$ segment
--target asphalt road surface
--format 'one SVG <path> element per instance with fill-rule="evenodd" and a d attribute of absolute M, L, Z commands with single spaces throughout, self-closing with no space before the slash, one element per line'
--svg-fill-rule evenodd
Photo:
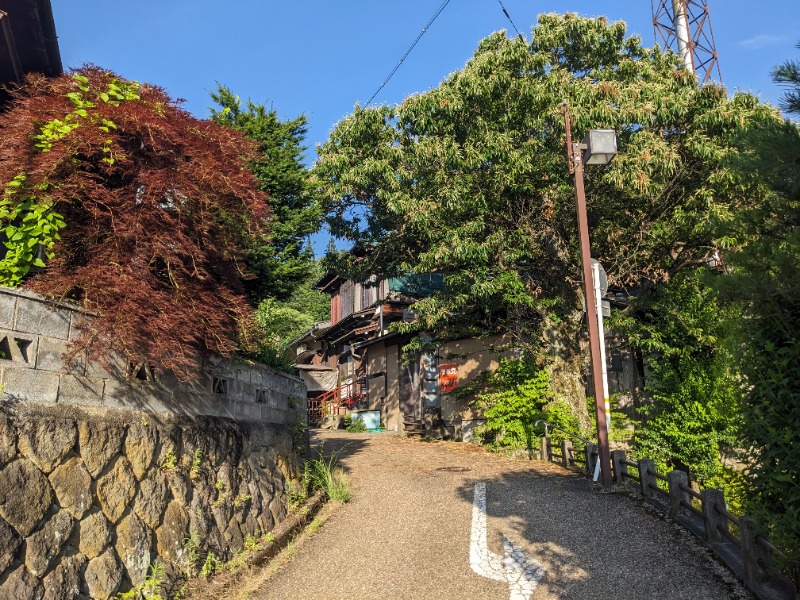
<path fill-rule="evenodd" d="M 750 597 L 723 566 L 719 565 L 695 538 L 651 508 L 633 494 L 603 492 L 590 481 L 546 462 L 506 459 L 466 444 L 409 439 L 390 433 L 352 434 L 341 431 L 314 431 L 311 444 L 324 446 L 325 454 L 335 450 L 353 483 L 353 501 L 337 511 L 311 539 L 301 545 L 292 559 L 249 598 L 261 600 L 496 599 L 725 599 Z"/>

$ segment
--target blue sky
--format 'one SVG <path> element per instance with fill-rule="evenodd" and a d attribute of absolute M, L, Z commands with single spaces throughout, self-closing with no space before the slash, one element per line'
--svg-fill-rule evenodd
<path fill-rule="evenodd" d="M 210 93 L 220 81 L 245 99 L 273 106 L 284 119 L 306 113 L 310 124 L 308 161 L 314 161 L 314 146 L 324 141 L 335 122 L 352 112 L 355 102 L 366 103 L 440 5 L 443 0 L 350 0 L 344 1 L 198 0 L 51 0 L 65 69 L 90 62 L 112 70 L 125 77 L 163 86 L 173 97 L 185 98 L 185 107 L 199 117 L 209 116 Z M 740 89 L 753 92 L 775 105 L 783 92 L 770 81 L 770 68 L 788 59 L 800 59 L 800 2 L 796 0 L 708 0 L 724 83 L 730 92 Z M 514 33 L 497 0 L 452 0 L 374 102 L 395 103 L 413 93 L 433 88 L 447 75 L 465 64 L 482 38 L 502 28 Z M 609 0 L 602 2 L 583 0 L 502 0 L 513 21 L 527 39 L 539 12 L 570 12 L 627 21 L 629 32 L 639 34 L 647 45 L 655 45 L 650 0 Z"/>
<path fill-rule="evenodd" d="M 208 116 L 209 94 L 219 80 L 242 97 L 273 105 L 286 119 L 305 112 L 311 123 L 309 146 L 324 141 L 333 124 L 371 96 L 439 6 L 442 0 L 349 0 L 345 1 L 197 0 L 52 0 L 63 63 L 68 68 L 91 62 L 130 78 L 161 85 L 173 96 L 186 99 L 185 107 L 198 116 Z M 769 68 L 787 59 L 800 59 L 800 51 L 793 46 L 800 40 L 800 3 L 796 0 L 708 0 L 724 82 L 729 90 L 742 89 L 759 93 L 764 99 L 776 104 L 781 92 L 769 80 Z M 481 39 L 498 29 L 512 29 L 497 0 L 452 0 L 375 102 L 398 102 L 410 94 L 435 87 L 447 74 L 463 66 Z M 650 0 L 563 1 L 503 0 L 517 27 L 527 38 L 539 12 L 574 12 L 589 16 L 605 15 L 613 20 L 622 20 L 649 45 L 654 43 Z"/>

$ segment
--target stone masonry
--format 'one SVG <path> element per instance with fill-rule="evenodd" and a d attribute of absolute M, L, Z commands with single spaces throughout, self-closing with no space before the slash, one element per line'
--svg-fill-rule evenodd
<path fill-rule="evenodd" d="M 93 598 L 104 600 L 144 582 L 150 564 L 157 559 L 166 565 L 169 578 L 198 569 L 211 551 L 217 559 L 227 560 L 244 545 L 244 538 L 268 532 L 287 515 L 286 481 L 298 475 L 299 459 L 292 446 L 292 431 L 285 425 L 242 424 L 226 418 L 176 416 L 160 418 L 133 411 L 53 406 L 4 402 L 0 404 L 0 598 L 4 600 Z"/>

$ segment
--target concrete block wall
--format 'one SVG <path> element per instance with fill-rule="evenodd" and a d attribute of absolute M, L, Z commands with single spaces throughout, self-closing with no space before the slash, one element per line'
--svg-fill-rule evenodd
<path fill-rule="evenodd" d="M 306 390 L 302 380 L 255 362 L 219 359 L 208 365 L 197 380 L 189 383 L 181 382 L 174 374 L 135 368 L 119 357 L 112 357 L 108 368 L 77 356 L 68 367 L 64 359 L 70 341 L 78 335 L 80 323 L 92 315 L 72 305 L 52 302 L 32 292 L 0 287 L 0 379 L 4 398 L 23 402 L 69 404 L 120 409 L 133 409 L 158 414 L 228 417 L 238 421 L 284 424 L 292 424 L 297 418 L 306 419 Z"/>

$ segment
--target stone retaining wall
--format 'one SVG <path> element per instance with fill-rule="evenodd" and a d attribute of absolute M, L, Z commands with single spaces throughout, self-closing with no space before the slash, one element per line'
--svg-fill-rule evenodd
<path fill-rule="evenodd" d="M 148 415 L 137 411 L 3 401 L 0 405 L 0 597 L 18 600 L 87 598 L 105 599 L 144 582 L 149 565 L 158 557 L 166 566 L 169 579 L 190 568 L 194 556 L 202 563 L 210 551 L 224 561 L 243 546 L 245 537 L 267 532 L 287 515 L 286 481 L 298 474 L 299 457 L 292 447 L 292 429 L 282 424 L 239 423 L 226 418 Z M 197 543 L 196 549 L 185 541 L 191 533 Z"/>

